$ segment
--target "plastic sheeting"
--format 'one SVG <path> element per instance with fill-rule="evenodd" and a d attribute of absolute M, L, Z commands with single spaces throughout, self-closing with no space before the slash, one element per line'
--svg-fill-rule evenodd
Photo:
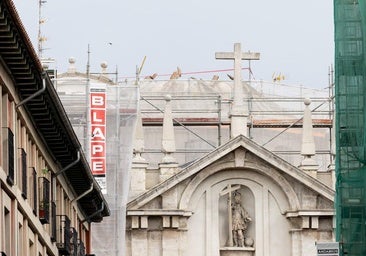
<path fill-rule="evenodd" d="M 111 211 L 111 216 L 106 218 L 100 223 L 92 223 L 92 253 L 101 256 L 124 255 L 125 223 L 125 217 L 128 191 L 129 189 L 129 173 L 133 152 L 132 145 L 133 136 L 136 120 L 137 98 L 137 87 L 108 86 L 107 91 L 107 151 L 107 170 L 106 179 L 107 183 L 105 196 Z"/>
<path fill-rule="evenodd" d="M 111 216 L 104 218 L 102 222 L 98 223 L 92 223 L 92 244 L 91 253 L 100 256 L 111 256 L 124 255 L 125 223 L 125 217 L 128 191 L 129 189 L 129 172 L 133 151 L 132 146 L 133 134 L 135 129 L 136 117 L 138 102 L 138 88 L 132 85 L 128 86 L 107 85 L 102 83 L 94 84 L 91 80 L 89 87 L 98 87 L 103 86 L 106 90 L 107 97 L 106 112 L 106 164 L 107 168 L 106 175 L 106 194 L 104 194 L 111 212 Z M 64 78 L 57 81 L 57 90 L 76 133 L 84 149 L 88 149 L 88 145 L 89 141 L 87 136 L 90 131 L 86 125 L 88 119 L 87 115 L 88 111 L 87 107 L 88 103 L 85 94 L 88 88 L 86 79 L 72 79 Z"/>
<path fill-rule="evenodd" d="M 111 210 L 111 216 L 103 219 L 102 223 L 92 223 L 92 253 L 99 256 L 110 255 L 125 255 L 125 207 L 127 202 L 129 179 L 129 173 L 132 157 L 132 142 L 136 118 L 137 108 L 141 105 L 141 111 L 146 123 L 144 127 L 145 150 L 142 155 L 149 163 L 149 170 L 146 187 L 151 187 L 156 180 L 155 172 L 163 154 L 160 147 L 161 143 L 162 129 L 161 125 L 153 123 L 162 121 L 166 93 L 171 95 L 174 118 L 188 122 L 185 126 L 175 125 L 177 151 L 174 155 L 178 163 L 182 166 L 209 152 L 229 139 L 229 118 L 233 83 L 229 81 L 207 81 L 195 80 L 183 81 L 172 80 L 168 81 L 140 81 L 139 91 L 132 83 L 127 83 L 123 86 L 107 85 L 107 161 L 106 188 L 107 192 L 105 196 Z M 251 83 L 251 87 L 244 83 L 245 91 L 249 96 L 245 100 L 249 107 L 252 121 L 268 121 L 272 122 L 285 121 L 289 124 L 302 117 L 304 105 L 303 101 L 304 97 L 311 97 L 313 101 L 312 106 L 317 109 L 313 113 L 313 117 L 319 119 L 330 119 L 332 108 L 328 91 L 287 86 L 276 83 L 266 83 L 261 81 Z M 250 128 L 250 135 L 256 142 L 279 155 L 294 165 L 298 165 L 301 160 L 300 150 L 301 132 L 298 128 L 291 129 L 261 126 L 261 128 Z M 67 112 L 77 134 L 83 145 L 87 148 L 86 109 L 85 91 L 87 81 L 85 77 L 79 81 L 71 79 L 59 79 L 57 87 Z M 316 129 L 317 137 L 317 150 L 324 151 L 324 154 L 317 154 L 317 162 L 322 163 L 321 169 L 325 171 L 330 163 L 330 134 L 328 126 Z M 299 145 L 289 148 L 281 148 L 285 140 L 287 145 Z M 140 92 L 143 100 L 138 101 Z"/>
<path fill-rule="evenodd" d="M 141 99 L 141 112 L 145 122 L 144 127 L 145 148 L 142 157 L 148 161 L 150 169 L 156 168 L 164 155 L 161 151 L 162 129 L 157 123 L 162 120 L 165 103 L 165 96 L 168 94 L 172 96 L 171 104 L 174 118 L 185 123 L 184 127 L 178 124 L 174 126 L 176 149 L 174 156 L 177 162 L 182 166 L 201 157 L 229 140 L 230 132 L 230 118 L 233 81 L 175 80 L 163 81 L 155 80 L 141 81 L 140 87 Z M 323 122 L 329 121 L 328 125 L 319 126 L 314 130 L 317 153 L 315 157 L 316 162 L 320 164 L 320 170 L 326 171 L 331 162 L 330 149 L 330 129 L 333 107 L 331 99 L 332 90 L 326 89 L 306 88 L 302 86 L 297 86 L 261 81 L 242 82 L 245 95 L 244 100 L 249 109 L 251 126 L 249 132 L 250 137 L 259 144 L 264 146 L 269 150 L 279 155 L 295 166 L 299 165 L 303 157 L 300 153 L 302 137 L 301 121 L 304 111 L 304 98 L 309 97 L 312 101 L 310 107 L 313 111 L 312 116 L 315 121 Z"/>

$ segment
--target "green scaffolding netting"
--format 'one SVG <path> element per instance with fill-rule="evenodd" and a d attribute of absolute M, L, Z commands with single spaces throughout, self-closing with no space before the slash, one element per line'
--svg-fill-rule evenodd
<path fill-rule="evenodd" d="M 341 255 L 354 256 L 366 256 L 366 199 L 365 195 L 366 183 L 366 147 L 365 120 L 366 70 L 365 55 L 366 9 L 365 0 L 334 0 L 335 44 L 336 120 L 336 141 L 337 145 L 336 170 L 337 179 L 335 204 L 336 210 L 336 236 L 341 245 Z"/>

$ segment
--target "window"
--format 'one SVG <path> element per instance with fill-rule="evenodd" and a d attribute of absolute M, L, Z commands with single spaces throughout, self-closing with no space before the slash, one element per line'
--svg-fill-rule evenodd
<path fill-rule="evenodd" d="M 77 255 L 80 256 L 85 256 L 86 254 L 86 249 L 84 243 L 84 242 L 79 239 L 78 240 Z"/>
<path fill-rule="evenodd" d="M 75 255 L 75 256 L 77 255 L 78 243 L 78 234 L 75 228 L 71 227 L 69 231 L 70 233 L 70 248 L 71 252 L 70 250 L 70 255 Z"/>
<path fill-rule="evenodd" d="M 11 130 L 10 128 L 7 128 L 7 139 L 8 159 L 7 165 L 8 169 L 8 172 L 7 181 L 10 186 L 14 185 L 14 135 Z"/>
<path fill-rule="evenodd" d="M 11 219 L 10 212 L 5 206 L 4 211 L 5 215 L 4 217 L 5 223 L 4 228 L 5 226 L 5 233 L 6 235 L 4 236 L 5 240 L 5 251 L 6 255 L 10 255 L 11 251 L 11 233 L 12 235 L 11 228 Z"/>
<path fill-rule="evenodd" d="M 51 173 L 51 212 L 51 240 L 54 241 L 56 240 L 56 216 L 57 212 L 56 211 L 56 190 L 57 188 L 56 179 L 55 175 Z"/>
<path fill-rule="evenodd" d="M 14 127 L 13 120 L 14 111 L 13 110 L 14 106 L 14 102 L 10 101 L 7 93 L 3 93 L 1 101 L 1 110 L 2 134 L 2 163 L 4 169 L 7 173 L 7 183 L 12 186 L 14 183 L 14 135 L 12 132 L 12 128 Z"/>
<path fill-rule="evenodd" d="M 33 210 L 36 216 L 37 214 L 37 207 L 38 203 L 37 205 L 38 200 L 37 189 L 37 173 L 35 168 L 33 166 L 32 176 L 33 192 Z"/>
<path fill-rule="evenodd" d="M 71 222 L 68 216 L 64 215 L 57 215 L 57 233 L 56 242 L 58 249 L 61 254 L 65 254 L 70 255 L 71 251 L 71 246 L 73 235 L 71 228 Z"/>
<path fill-rule="evenodd" d="M 29 244 L 29 254 L 27 255 L 36 255 L 35 237 L 35 234 L 31 228 L 31 227 L 28 226 L 28 230 Z"/>
<path fill-rule="evenodd" d="M 57 219 L 56 221 L 56 203 L 54 202 L 52 202 L 51 207 L 51 239 L 53 242 L 56 241 L 57 224 L 56 223 Z"/>
<path fill-rule="evenodd" d="M 18 238 L 17 242 L 18 246 L 18 255 L 25 255 L 24 250 L 24 242 L 23 237 L 24 239 L 23 228 L 23 224 L 19 222 L 18 225 Z"/>
<path fill-rule="evenodd" d="M 23 198 L 27 198 L 27 155 L 24 149 L 22 147 L 21 150 L 21 154 L 20 158 L 21 162 L 21 166 L 22 182 L 22 194 Z"/>
<path fill-rule="evenodd" d="M 50 217 L 50 183 L 48 179 L 44 177 L 39 177 L 39 210 L 38 212 L 41 223 L 44 224 L 49 223 Z"/>

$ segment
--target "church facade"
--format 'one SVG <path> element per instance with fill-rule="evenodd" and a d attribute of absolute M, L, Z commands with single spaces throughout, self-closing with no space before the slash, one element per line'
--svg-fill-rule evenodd
<path fill-rule="evenodd" d="M 65 110 L 61 104 L 49 75 L 45 72 L 38 57 L 35 52 L 12 0 L 0 1 L 0 124 L 0 251 L 1 256 L 26 255 L 33 256 L 92 255 L 91 237 L 93 233 L 92 223 L 101 222 L 110 215 L 110 209 L 96 181 L 93 177 L 80 144 L 67 117 Z"/>
<path fill-rule="evenodd" d="M 144 143 L 149 119 L 142 114 L 138 122 L 135 137 L 134 157 L 131 170 L 130 196 L 127 206 L 126 239 L 127 255 L 147 255 L 151 256 L 180 255 L 230 256 L 234 255 L 257 256 L 301 256 L 316 255 L 316 242 L 334 242 L 334 205 L 333 172 L 329 163 L 327 171 L 320 171 L 319 166 L 314 159 L 315 145 L 311 112 L 309 108 L 310 100 L 305 100 L 304 104 L 301 128 L 291 135 L 295 136 L 300 133 L 301 140 L 297 142 L 303 158 L 297 166 L 289 162 L 251 138 L 247 128 L 251 119 L 249 104 L 243 103 L 249 92 L 248 85 L 242 83 L 237 71 L 242 69 L 237 62 L 244 58 L 254 57 L 244 53 L 240 55 L 240 45 L 236 44 L 234 54 L 216 54 L 221 58 L 233 58 L 235 62 L 235 72 L 232 104 L 229 109 L 228 136 L 226 142 L 193 161 L 186 164 L 179 164 L 174 156 L 178 151 L 174 143 L 182 140 L 181 136 L 174 136 L 177 131 L 172 120 L 177 121 L 180 111 L 177 103 L 173 114 L 172 107 L 172 96 L 166 96 L 161 141 L 162 158 L 152 172 L 151 167 L 152 158 L 147 154 L 148 160 L 144 158 Z M 282 140 L 282 148 L 290 148 L 295 141 Z M 179 85 L 173 81 L 169 81 L 161 91 Z M 146 93 L 147 88 L 142 85 L 141 90 Z M 205 91 L 210 86 L 206 83 Z"/>
<path fill-rule="evenodd" d="M 281 89 L 281 85 L 269 83 L 270 93 L 265 91 L 266 83 L 255 81 L 242 81 L 236 70 L 242 70 L 238 59 L 258 60 L 259 54 L 238 54 L 241 50 L 237 44 L 234 49 L 235 54 L 221 53 L 215 56 L 220 59 L 232 59 L 236 60 L 234 81 L 216 80 L 180 79 L 180 68 L 168 81 L 156 80 L 154 75 L 141 80 L 115 84 L 109 79 L 105 69 L 100 76 L 89 76 L 90 84 L 103 83 L 107 90 L 107 150 L 106 198 L 112 202 L 118 197 L 129 196 L 120 206 L 110 203 L 113 214 L 103 225 L 93 227 L 99 230 L 93 240 L 93 251 L 100 255 L 119 255 L 118 250 L 129 256 L 142 255 L 155 256 L 188 255 L 303 256 L 316 255 L 316 242 L 334 242 L 334 162 L 332 128 L 332 109 L 327 93 L 299 88 L 302 93 L 292 92 L 292 87 L 285 87 L 282 96 L 276 96 L 271 88 Z M 85 126 L 85 74 L 76 73 L 74 60 L 71 60 L 68 72 L 58 76 L 56 85 L 59 94 L 77 134 L 85 144 L 87 136 Z M 139 105 L 125 104 L 132 99 L 136 99 L 136 95 L 140 96 Z M 130 140 L 134 143 L 125 150 L 121 150 Z M 132 120 L 136 120 L 136 125 L 125 126 Z M 126 157 L 133 148 L 133 158 Z"/>
<path fill-rule="evenodd" d="M 315 255 L 315 241 L 333 241 L 333 205 L 334 191 L 327 186 L 298 168 L 291 165 L 246 137 L 238 136 L 182 170 L 178 170 L 174 163 L 165 163 L 160 166 L 161 172 L 168 171 L 175 174 L 129 202 L 127 210 L 127 237 L 128 255 L 254 255 L 259 256 L 281 255 L 292 256 Z M 229 240 L 231 230 L 228 200 L 229 194 L 224 191 L 233 186 L 242 196 L 241 202 L 251 219 L 245 232 L 245 242 L 243 247 L 235 246 Z M 133 164 L 132 176 L 141 171 L 142 162 Z"/>

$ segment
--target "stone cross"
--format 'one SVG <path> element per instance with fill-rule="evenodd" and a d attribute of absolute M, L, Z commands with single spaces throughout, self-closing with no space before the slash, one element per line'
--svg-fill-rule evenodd
<path fill-rule="evenodd" d="M 232 186 L 230 183 L 224 190 L 220 192 L 220 196 L 222 196 L 226 194 L 228 194 L 228 213 L 229 231 L 229 241 L 228 246 L 231 247 L 233 246 L 233 242 L 232 225 L 232 192 L 237 190 L 240 189 L 240 185 L 238 185 Z"/>
<path fill-rule="evenodd" d="M 241 50 L 241 43 L 234 43 L 234 52 L 218 52 L 214 55 L 216 59 L 225 59 L 234 60 L 234 98 L 231 116 L 232 116 L 232 138 L 240 134 L 247 135 L 247 118 L 249 114 L 248 111 L 248 106 L 243 104 L 243 96 L 244 96 L 242 84 L 241 71 L 242 70 L 241 65 L 241 60 L 259 60 L 260 54 L 261 53 L 243 52 Z M 240 119 L 234 117 L 245 117 Z"/>

